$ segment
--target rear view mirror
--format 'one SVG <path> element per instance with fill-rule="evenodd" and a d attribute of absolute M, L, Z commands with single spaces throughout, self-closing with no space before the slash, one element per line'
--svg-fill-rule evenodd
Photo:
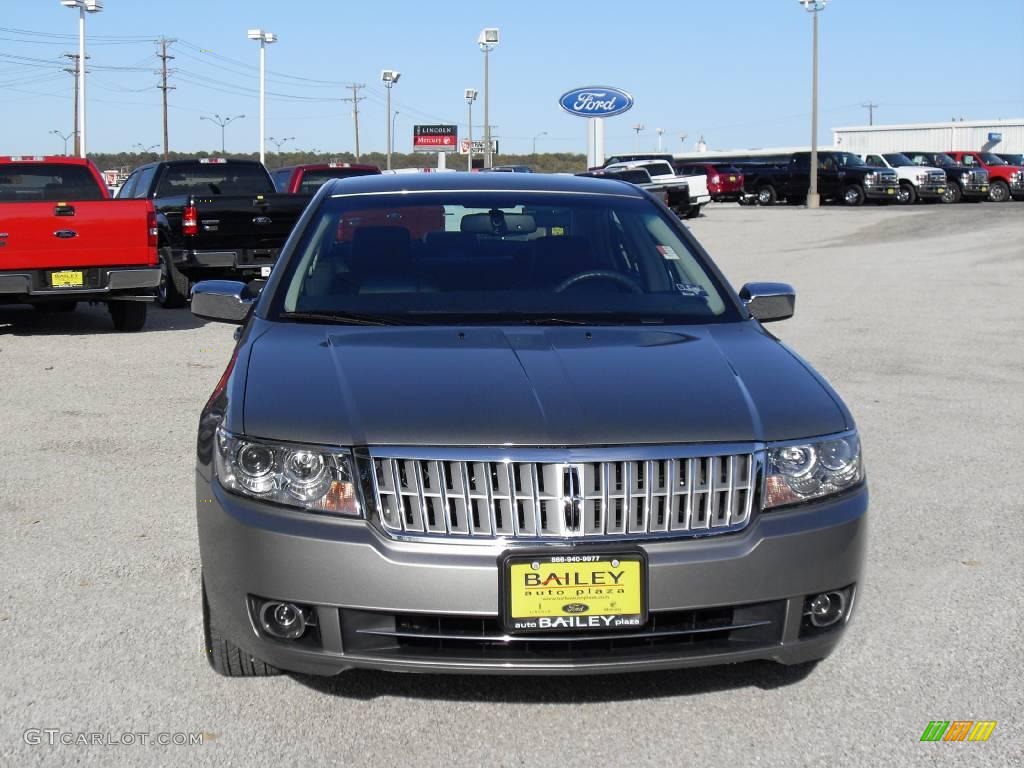
<path fill-rule="evenodd" d="M 192 293 L 191 310 L 194 315 L 200 318 L 213 321 L 240 324 L 244 323 L 262 288 L 256 281 L 249 285 L 240 282 L 223 280 L 211 280 L 198 283 L 194 286 Z"/>
<path fill-rule="evenodd" d="M 792 286 L 782 283 L 748 283 L 739 291 L 739 296 L 752 317 L 763 323 L 788 319 L 793 316 L 795 308 L 795 292 Z"/>
<path fill-rule="evenodd" d="M 462 218 L 460 228 L 463 233 L 494 235 L 499 236 L 512 235 L 524 235 L 536 232 L 537 225 L 533 215 L 504 213 L 500 210 L 493 210 L 488 213 L 467 214 Z"/>

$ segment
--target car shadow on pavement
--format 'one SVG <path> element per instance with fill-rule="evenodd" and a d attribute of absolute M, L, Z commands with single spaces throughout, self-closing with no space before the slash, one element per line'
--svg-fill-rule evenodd
<path fill-rule="evenodd" d="M 388 696 L 436 700 L 499 703 L 566 703 L 611 702 L 653 698 L 697 695 L 753 686 L 765 690 L 780 688 L 800 682 L 813 672 L 816 662 L 787 666 L 771 662 L 746 662 L 742 664 L 629 674 L 555 677 L 522 676 L 428 675 L 351 670 L 334 677 L 291 675 L 297 682 L 316 691 L 340 697 L 365 700 Z"/>
<path fill-rule="evenodd" d="M 45 312 L 27 305 L 0 305 L 0 337 L 7 335 L 25 336 L 76 335 L 100 333 L 118 333 L 114 328 L 107 307 L 99 305 L 80 305 L 75 311 L 61 312 Z M 165 310 L 154 304 L 149 306 L 145 325 L 139 333 L 158 331 L 195 329 L 206 325 L 207 321 L 199 319 L 186 309 L 178 310 Z"/>

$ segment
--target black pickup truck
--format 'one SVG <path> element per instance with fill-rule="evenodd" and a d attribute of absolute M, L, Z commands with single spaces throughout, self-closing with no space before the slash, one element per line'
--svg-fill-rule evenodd
<path fill-rule="evenodd" d="M 818 151 L 818 192 L 823 201 L 836 201 L 855 206 L 863 204 L 865 200 L 886 201 L 895 200 L 899 187 L 898 173 L 891 169 L 880 169 L 866 165 L 860 157 L 851 153 L 834 151 Z M 792 205 L 805 204 L 810 184 L 810 151 L 792 153 L 784 164 L 769 166 L 748 166 L 742 168 L 745 178 L 745 192 L 756 196 L 757 202 L 762 205 L 770 205 L 783 198 Z"/>
<path fill-rule="evenodd" d="M 191 283 L 201 279 L 246 279 L 268 276 L 280 250 L 311 196 L 276 192 L 271 176 L 262 164 L 256 161 L 215 158 L 155 162 L 142 166 L 131 174 L 118 193 L 118 198 L 144 198 L 152 200 L 157 217 L 161 274 L 158 302 L 166 308 L 182 306 L 187 302 Z"/>

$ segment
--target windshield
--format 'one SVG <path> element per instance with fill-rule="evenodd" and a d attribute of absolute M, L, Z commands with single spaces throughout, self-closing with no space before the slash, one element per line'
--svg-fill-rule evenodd
<path fill-rule="evenodd" d="M 160 183 L 157 193 L 158 197 L 188 194 L 217 195 L 244 195 L 270 193 L 274 191 L 274 187 L 265 170 L 259 165 L 244 163 L 213 163 L 207 164 L 198 162 L 194 164 L 169 166 Z"/>
<path fill-rule="evenodd" d="M 933 161 L 935 165 L 942 167 L 957 165 L 956 161 L 950 156 L 945 154 L 940 153 L 933 156 Z"/>
<path fill-rule="evenodd" d="M 838 152 L 833 155 L 837 164 L 844 167 L 857 166 L 857 167 L 865 165 L 865 162 L 858 156 L 851 153 L 842 152 Z"/>
<path fill-rule="evenodd" d="M 982 152 L 978 154 L 986 165 L 1001 166 L 1008 164 L 996 154 L 987 152 Z"/>
<path fill-rule="evenodd" d="M 905 154 L 897 153 L 893 153 L 891 154 L 884 154 L 883 156 L 889 164 L 895 167 L 915 165 Z"/>
<path fill-rule="evenodd" d="M 528 191 L 449 191 L 376 196 L 326 197 L 289 262 L 271 311 L 283 318 L 304 313 L 322 319 L 341 314 L 368 316 L 391 323 L 498 322 L 718 322 L 740 318 L 720 285 L 704 265 L 691 240 L 649 200 L 626 196 L 543 193 Z"/>
<path fill-rule="evenodd" d="M 102 200 L 104 196 L 102 189 L 86 167 L 75 165 L 26 163 L 28 164 L 7 164 L 0 166 L 0 202 L 45 202 Z"/>
<path fill-rule="evenodd" d="M 998 156 L 1008 164 L 1011 165 L 1020 166 L 1024 165 L 1024 154 L 1012 154 L 1000 153 Z"/>
<path fill-rule="evenodd" d="M 314 194 L 326 181 L 336 178 L 345 178 L 369 175 L 378 175 L 379 171 L 369 169 L 347 168 L 334 168 L 330 169 L 307 170 L 303 173 L 297 193 Z"/>

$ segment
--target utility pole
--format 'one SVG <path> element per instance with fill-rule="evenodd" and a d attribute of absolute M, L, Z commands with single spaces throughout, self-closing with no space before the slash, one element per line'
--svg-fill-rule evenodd
<path fill-rule="evenodd" d="M 166 162 L 169 158 L 168 104 L 168 91 L 175 88 L 168 85 L 168 72 L 167 61 L 175 58 L 167 53 L 168 45 L 177 40 L 161 37 L 159 41 L 161 48 L 161 53 L 157 54 L 162 61 L 161 75 L 162 77 L 161 85 L 157 87 L 162 90 L 163 116 L 163 158 Z"/>
<path fill-rule="evenodd" d="M 352 102 L 353 106 L 353 110 L 355 145 L 355 158 L 358 163 L 361 160 L 359 130 L 359 110 L 358 103 L 366 98 L 357 95 L 359 90 L 366 87 L 365 84 L 359 84 L 353 83 L 345 87 L 352 89 L 353 96 L 341 99 L 346 102 Z"/>
<path fill-rule="evenodd" d="M 74 152 L 74 156 L 80 156 L 80 143 L 78 127 L 78 78 L 79 74 L 78 65 L 78 54 L 64 54 L 64 57 L 70 59 L 74 65 L 63 70 L 73 75 L 74 79 L 73 114 L 72 131 L 74 139 L 73 146 Z"/>
<path fill-rule="evenodd" d="M 869 125 L 873 125 L 873 110 L 880 105 L 869 102 L 861 105 L 863 108 L 867 108 L 869 111 Z"/>

